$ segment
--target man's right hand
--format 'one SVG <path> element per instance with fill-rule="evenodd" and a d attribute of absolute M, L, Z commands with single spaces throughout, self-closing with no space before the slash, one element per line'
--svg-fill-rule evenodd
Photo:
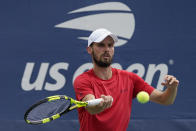
<path fill-rule="evenodd" d="M 98 106 L 104 109 L 110 108 L 112 105 L 113 100 L 112 96 L 109 96 L 101 95 L 101 99 L 102 97 L 104 101 L 101 102 Z"/>
<path fill-rule="evenodd" d="M 106 109 L 111 107 L 112 105 L 113 100 L 112 96 L 107 95 L 109 96 L 101 95 L 101 98 L 103 98 L 103 102 L 102 100 L 101 103 L 99 105 L 88 107 L 86 107 L 86 110 L 91 114 L 96 114 L 100 113 Z M 83 101 L 87 101 L 90 100 L 95 99 L 95 96 L 91 94 L 86 95 L 83 99 Z"/>

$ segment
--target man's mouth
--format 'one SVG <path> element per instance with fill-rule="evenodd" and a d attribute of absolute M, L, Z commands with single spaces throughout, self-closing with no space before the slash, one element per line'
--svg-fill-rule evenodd
<path fill-rule="evenodd" d="M 103 54 L 104 57 L 110 57 L 110 55 L 108 54 Z"/>
<path fill-rule="evenodd" d="M 110 58 L 110 55 L 103 55 L 104 58 Z"/>

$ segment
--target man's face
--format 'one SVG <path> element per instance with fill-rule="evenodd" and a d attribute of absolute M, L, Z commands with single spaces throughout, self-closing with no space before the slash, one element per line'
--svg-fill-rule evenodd
<path fill-rule="evenodd" d="M 109 67 L 111 65 L 114 53 L 114 42 L 112 38 L 113 37 L 107 36 L 102 42 L 98 43 L 93 43 L 93 45 L 89 48 L 92 48 L 91 53 L 93 60 L 95 63 L 97 65 L 101 67 Z"/>

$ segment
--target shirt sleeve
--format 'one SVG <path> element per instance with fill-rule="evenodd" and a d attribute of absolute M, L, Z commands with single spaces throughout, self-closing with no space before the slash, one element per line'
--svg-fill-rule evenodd
<path fill-rule="evenodd" d="M 90 94 L 94 94 L 92 90 L 92 88 L 91 83 L 89 79 L 83 76 L 80 76 L 76 78 L 74 82 L 74 87 L 76 98 L 77 100 L 81 101 L 86 95 Z"/>
<path fill-rule="evenodd" d="M 137 75 L 133 73 L 132 74 L 132 78 L 134 87 L 133 92 L 133 98 L 135 98 L 137 94 L 141 91 L 145 91 L 146 92 L 150 95 L 154 89 L 153 87 L 146 82 L 140 77 Z"/>

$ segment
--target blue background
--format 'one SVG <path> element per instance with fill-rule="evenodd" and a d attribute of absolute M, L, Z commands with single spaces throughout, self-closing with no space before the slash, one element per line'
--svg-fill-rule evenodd
<path fill-rule="evenodd" d="M 51 95 L 60 94 L 65 94 L 75 98 L 72 84 L 73 74 L 82 64 L 91 62 L 91 58 L 86 51 L 87 41 L 77 39 L 78 36 L 86 36 L 91 35 L 89 31 L 71 29 L 55 28 L 53 27 L 62 22 L 81 16 L 87 15 L 88 13 L 84 13 L 66 14 L 69 12 L 84 7 L 104 2 L 113 2 L 115 1 L 98 0 L 100 1 L 92 0 L 61 0 L 57 1 L 51 0 L 7 0 L 5 1 L 0 1 L 0 74 L 1 81 L 0 96 L 1 101 L 0 116 L 0 130 L 12 131 L 17 130 L 23 131 L 28 130 L 52 131 L 53 130 L 79 130 L 79 125 L 77 119 L 77 112 L 75 111 L 52 123 L 40 126 L 33 126 L 25 124 L 23 117 L 25 111 L 31 104 L 40 99 Z M 175 103 L 170 106 L 166 106 L 150 103 L 144 105 L 138 104 L 136 100 L 133 100 L 132 116 L 128 130 L 139 131 L 167 130 L 170 131 L 193 131 L 196 127 L 196 94 L 195 82 L 196 66 L 196 20 L 195 16 L 196 8 L 195 6 L 196 2 L 192 0 L 147 0 L 123 0 L 118 2 L 126 4 L 134 15 L 136 24 L 133 36 L 128 41 L 128 43 L 115 49 L 115 56 L 114 63 L 120 63 L 124 70 L 130 65 L 134 63 L 142 63 L 147 71 L 149 63 L 157 65 L 164 62 L 168 67 L 168 74 L 172 74 L 180 80 L 180 84 L 177 97 Z M 25 67 L 28 62 L 35 63 L 34 71 L 30 82 L 35 81 L 41 64 L 45 62 L 49 64 L 49 70 L 52 65 L 61 62 L 69 63 L 68 70 L 63 70 L 59 71 L 66 77 L 66 83 L 63 88 L 57 91 L 36 90 L 26 91 L 22 90 L 21 83 Z M 45 82 L 56 83 L 50 76 L 48 71 Z M 156 81 L 159 75 L 155 75 L 152 85 L 156 85 Z M 173 60 L 174 64 L 169 64 L 169 60 Z M 92 12 L 95 14 L 98 12 Z"/>

